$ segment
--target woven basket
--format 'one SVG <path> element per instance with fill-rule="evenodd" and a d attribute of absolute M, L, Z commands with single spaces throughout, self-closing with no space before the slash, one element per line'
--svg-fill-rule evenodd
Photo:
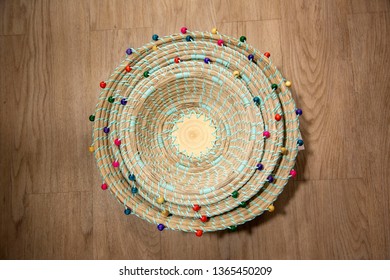
<path fill-rule="evenodd" d="M 128 49 L 126 56 L 107 81 L 101 83 L 102 89 L 95 112 L 90 118 L 93 123 L 92 143 L 90 150 L 94 154 L 103 179 L 102 189 L 108 189 L 125 208 L 125 214 L 134 214 L 158 226 L 158 230 L 167 229 L 195 232 L 199 236 L 206 232 L 228 229 L 235 230 L 237 226 L 251 220 L 265 211 L 273 210 L 273 203 L 282 191 L 290 177 L 295 177 L 296 173 L 293 169 L 299 146 L 303 143 L 300 139 L 298 113 L 288 87 L 292 84 L 286 81 L 270 61 L 268 52 L 264 55 L 245 42 L 246 38 L 235 39 L 215 32 L 191 32 L 182 28 L 182 33 L 160 38 L 153 34 L 153 41 L 137 49 Z"/>

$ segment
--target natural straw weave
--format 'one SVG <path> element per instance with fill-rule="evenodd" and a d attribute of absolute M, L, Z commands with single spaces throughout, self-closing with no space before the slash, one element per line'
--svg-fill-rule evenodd
<path fill-rule="evenodd" d="M 282 191 L 288 180 L 298 152 L 299 124 L 294 101 L 282 75 L 264 55 L 245 42 L 224 35 L 205 32 L 191 32 L 176 34 L 164 37 L 137 49 L 125 58 L 106 82 L 107 86 L 102 90 L 96 107 L 92 143 L 98 167 L 109 190 L 125 208 L 130 208 L 132 213 L 152 223 L 161 224 L 170 229 L 195 232 L 197 230 L 214 231 L 245 223 L 266 211 Z M 172 134 L 180 120 L 187 115 L 205 116 L 215 127 L 215 143 L 211 149 L 198 157 L 186 155 L 180 151 Z M 202 214 L 211 218 L 205 223 L 198 220 Z M 195 212 L 192 208 L 195 203 L 201 206 L 200 212 Z M 260 171 L 255 168 L 258 163 L 264 164 L 264 170 Z M 267 139 L 262 137 L 266 129 L 272 135 Z M 266 181 L 269 174 L 275 178 L 273 184 Z M 155 199 L 162 196 L 166 200 L 159 205 Z M 281 121 L 275 121 L 275 113 L 283 116 Z M 131 193 L 132 186 L 138 187 L 138 194 Z M 230 195 L 236 190 L 240 193 L 237 199 Z M 284 156 L 279 150 L 284 146 L 288 152 Z M 121 139 L 120 147 L 113 144 L 115 139 Z M 253 100 L 257 95 L 261 100 L 259 106 Z M 112 104 L 107 101 L 111 95 L 116 99 Z M 130 173 L 136 176 L 135 182 L 129 180 Z M 171 215 L 166 217 L 161 213 L 167 209 Z M 224 41 L 223 47 L 216 44 L 220 38 Z M 249 53 L 254 55 L 254 61 L 247 60 Z M 239 207 L 242 201 L 248 202 L 247 207 Z M 127 64 L 133 69 L 129 72 L 124 71 Z M 112 164 L 114 160 L 120 163 L 117 169 Z M 185 41 L 188 35 L 194 38 L 191 42 Z M 107 126 L 111 131 L 107 134 L 102 129 Z M 203 62 L 206 57 L 210 58 L 211 64 Z M 127 100 L 127 105 L 120 105 L 123 98 Z M 173 62 L 175 57 L 180 57 L 180 63 Z M 271 88 L 271 84 L 277 84 L 277 91 Z M 149 71 L 149 77 L 144 77 L 144 71 Z M 232 73 L 239 70 L 239 78 Z"/>

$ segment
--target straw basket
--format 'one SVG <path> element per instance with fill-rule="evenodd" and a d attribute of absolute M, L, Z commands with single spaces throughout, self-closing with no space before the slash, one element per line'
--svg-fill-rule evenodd
<path fill-rule="evenodd" d="M 299 135 L 299 112 L 289 90 L 290 84 L 271 63 L 268 53 L 262 54 L 247 43 L 243 35 L 239 40 L 216 32 L 193 32 L 182 27 L 181 33 L 160 38 L 153 34 L 153 41 L 137 49 L 127 49 L 125 58 L 106 81 L 101 83 L 102 89 L 94 115 L 89 116 L 94 125 L 90 150 L 94 154 L 103 179 L 102 190 L 108 190 L 123 205 L 125 214 L 134 214 L 158 226 L 159 230 L 168 229 L 195 232 L 198 237 L 207 232 L 228 229 L 235 230 L 237 226 L 251 220 L 265 211 L 273 211 L 273 203 L 282 191 L 290 177 L 296 177 L 294 166 L 299 146 L 303 143 Z"/>

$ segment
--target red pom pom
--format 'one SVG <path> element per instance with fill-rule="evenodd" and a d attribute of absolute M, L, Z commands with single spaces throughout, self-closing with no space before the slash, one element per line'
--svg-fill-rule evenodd
<path fill-rule="evenodd" d="M 264 55 L 265 56 L 268 58 L 270 57 L 270 53 L 269 52 L 265 52 Z"/>
<path fill-rule="evenodd" d="M 106 83 L 103 81 L 101 82 L 100 83 L 100 87 L 104 89 L 106 87 Z"/>
<path fill-rule="evenodd" d="M 109 186 L 105 183 L 104 182 L 101 186 L 102 191 L 103 190 L 106 190 L 108 187 Z"/>
<path fill-rule="evenodd" d="M 276 114 L 275 116 L 275 120 L 278 121 L 280 121 L 282 118 L 280 114 Z"/>
<path fill-rule="evenodd" d="M 120 146 L 121 144 L 121 140 L 120 139 L 116 139 L 115 138 L 114 143 L 116 146 Z"/>
<path fill-rule="evenodd" d="M 175 57 L 174 60 L 175 63 L 179 63 L 180 62 L 180 58 L 179 57 Z"/>
<path fill-rule="evenodd" d="M 181 33 L 184 34 L 186 34 L 187 30 L 188 30 L 187 27 L 182 27 L 181 29 Z"/>
<path fill-rule="evenodd" d="M 223 46 L 224 42 L 222 39 L 219 39 L 217 42 L 217 43 L 219 46 Z"/>
<path fill-rule="evenodd" d="M 203 235 L 203 231 L 201 230 L 197 230 L 196 232 L 196 236 L 199 237 L 201 237 Z"/>
<path fill-rule="evenodd" d="M 291 177 L 294 178 L 297 176 L 297 173 L 293 168 L 290 172 Z"/>
<path fill-rule="evenodd" d="M 132 69 L 128 64 L 125 68 L 126 72 L 130 72 Z"/>
<path fill-rule="evenodd" d="M 197 204 L 196 204 L 194 205 L 193 206 L 193 210 L 197 212 L 202 208 Z"/>
<path fill-rule="evenodd" d="M 206 222 L 208 221 L 208 217 L 204 215 L 202 215 L 200 219 L 201 221 L 205 223 Z"/>

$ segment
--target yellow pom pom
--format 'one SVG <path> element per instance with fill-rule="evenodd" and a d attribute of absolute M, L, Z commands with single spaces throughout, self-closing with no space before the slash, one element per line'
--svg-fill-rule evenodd
<path fill-rule="evenodd" d="M 158 204 L 161 204 L 165 202 L 164 198 L 162 197 L 158 197 L 156 201 Z"/>
<path fill-rule="evenodd" d="M 170 214 L 168 210 L 163 210 L 161 213 L 163 216 L 168 217 L 169 215 Z"/>
<path fill-rule="evenodd" d="M 276 208 L 272 205 L 271 204 L 268 208 L 269 213 L 270 212 L 273 212 L 275 209 Z"/>
<path fill-rule="evenodd" d="M 152 50 L 155 51 L 158 49 L 156 45 L 153 45 Z"/>
<path fill-rule="evenodd" d="M 212 34 L 217 34 L 218 31 L 217 28 L 216 29 L 215 27 L 211 30 Z"/>
<path fill-rule="evenodd" d="M 89 152 L 93 153 L 94 151 L 94 147 L 93 146 L 89 146 L 88 150 L 89 148 Z"/>
<path fill-rule="evenodd" d="M 286 155 L 288 151 L 285 147 L 281 147 L 280 150 L 283 155 Z"/>
<path fill-rule="evenodd" d="M 233 72 L 233 74 L 235 77 L 239 77 L 240 76 L 240 72 L 236 70 Z"/>
<path fill-rule="evenodd" d="M 289 87 L 292 85 L 291 81 L 286 81 L 285 84 L 288 88 Z"/>

